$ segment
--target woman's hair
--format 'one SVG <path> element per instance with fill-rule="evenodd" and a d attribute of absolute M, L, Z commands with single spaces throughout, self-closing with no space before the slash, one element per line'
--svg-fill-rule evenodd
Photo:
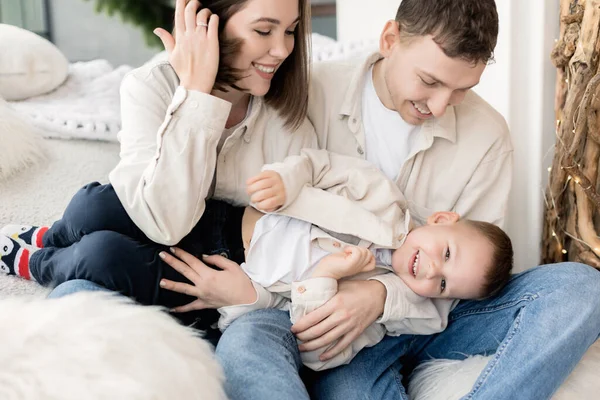
<path fill-rule="evenodd" d="M 273 77 L 269 91 L 264 97 L 266 104 L 277 110 L 286 122 L 286 126 L 294 129 L 298 128 L 306 117 L 308 105 L 310 46 L 310 5 L 308 0 L 298 0 L 300 20 L 294 33 L 295 43 L 293 51 L 282 64 Z M 231 66 L 240 50 L 243 40 L 234 38 L 226 38 L 224 33 L 226 24 L 232 16 L 243 9 L 247 2 L 253 0 L 201 0 L 202 8 L 207 8 L 214 14 L 219 15 L 219 36 L 220 62 L 215 82 L 214 89 L 225 91 L 229 88 L 241 90 L 236 84 L 243 77 L 241 71 Z M 187 4 L 192 0 L 185 0 Z"/>
<path fill-rule="evenodd" d="M 396 15 L 396 21 L 399 25 L 401 36 L 410 37 L 432 35 L 434 40 L 443 50 L 448 57 L 459 57 L 474 63 L 481 62 L 487 63 L 493 60 L 493 52 L 497 42 L 499 24 L 495 0 L 402 0 Z"/>

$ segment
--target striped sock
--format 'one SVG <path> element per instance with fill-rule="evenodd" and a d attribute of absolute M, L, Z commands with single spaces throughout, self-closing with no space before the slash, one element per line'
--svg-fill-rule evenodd
<path fill-rule="evenodd" d="M 0 234 L 0 271 L 8 275 L 16 275 L 28 280 L 32 280 L 29 269 L 29 262 L 31 254 L 38 249 L 28 248 L 22 245 L 10 237 Z"/>
<path fill-rule="evenodd" d="M 0 233 L 13 239 L 22 245 L 31 246 L 38 248 L 43 248 L 43 235 L 47 232 L 49 228 L 45 226 L 40 227 L 36 226 L 22 225 L 5 225 L 0 231 Z"/>

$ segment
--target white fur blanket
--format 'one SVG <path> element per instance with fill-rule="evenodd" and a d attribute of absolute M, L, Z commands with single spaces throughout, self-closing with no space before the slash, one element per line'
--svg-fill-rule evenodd
<path fill-rule="evenodd" d="M 128 66 L 122 66 L 115 69 L 105 60 L 93 61 L 70 64 L 68 78 L 58 89 L 45 95 L 18 102 L 10 102 L 11 106 L 19 113 L 29 118 L 33 124 L 43 132 L 44 137 L 68 139 L 88 139 L 95 140 L 116 141 L 120 127 L 119 90 L 122 79 L 132 68 Z"/>
<path fill-rule="evenodd" d="M 40 299 L 30 300 L 18 298 L 0 300 L 0 385 L 0 400 L 151 400 L 170 399 L 225 400 L 222 371 L 213 354 L 211 346 L 190 329 L 177 324 L 170 316 L 154 307 L 140 307 L 122 298 L 97 292 L 93 293 L 80 293 L 53 300 Z"/>

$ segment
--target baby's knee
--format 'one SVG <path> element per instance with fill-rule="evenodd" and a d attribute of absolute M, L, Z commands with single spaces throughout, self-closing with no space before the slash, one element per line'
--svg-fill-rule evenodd
<path fill-rule="evenodd" d="M 71 224 L 84 232 L 92 232 L 100 229 L 113 217 L 115 206 L 120 203 L 112 187 L 95 182 L 87 185 L 82 188 L 74 195 L 66 209 L 63 219 L 68 220 Z"/>
<path fill-rule="evenodd" d="M 79 242 L 73 246 L 77 246 L 73 255 L 76 261 L 77 268 L 85 273 L 78 278 L 89 278 L 95 276 L 98 272 L 103 275 L 122 270 L 122 266 L 124 259 L 132 251 L 129 238 L 116 232 L 108 231 L 98 231 L 83 236 Z"/>

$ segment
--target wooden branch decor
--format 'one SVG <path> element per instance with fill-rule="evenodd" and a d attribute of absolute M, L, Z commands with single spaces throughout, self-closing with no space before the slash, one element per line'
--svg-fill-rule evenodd
<path fill-rule="evenodd" d="M 569 260 L 583 262 L 600 269 L 600 240 L 598 233 L 600 226 L 599 162 L 600 158 L 600 76 L 599 65 L 600 43 L 600 0 L 561 0 L 561 17 L 560 36 L 552 52 L 551 58 L 558 71 L 555 100 L 556 138 L 555 153 L 545 194 L 545 213 L 542 243 L 542 264 Z"/>

